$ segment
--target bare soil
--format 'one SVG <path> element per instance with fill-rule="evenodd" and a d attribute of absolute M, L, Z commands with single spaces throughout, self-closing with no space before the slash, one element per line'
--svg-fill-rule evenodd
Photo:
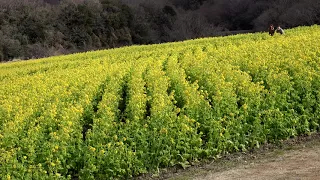
<path fill-rule="evenodd" d="M 306 179 L 315 180 L 320 179 L 320 145 L 315 147 L 308 147 L 296 150 L 290 150 L 286 152 L 282 152 L 281 154 L 255 162 L 251 162 L 246 165 L 242 165 L 220 172 L 209 172 L 205 174 L 192 178 L 196 180 L 205 179 L 216 179 L 222 180 L 237 179 L 250 180 L 261 179 L 259 180 L 276 179 L 282 180 L 289 179 Z"/>
<path fill-rule="evenodd" d="M 235 153 L 227 155 L 217 160 L 212 160 L 199 163 L 186 169 L 182 169 L 181 167 L 177 167 L 161 170 L 158 174 L 154 175 L 150 174 L 137 179 L 174 179 L 183 180 L 187 179 L 202 180 L 228 180 L 233 179 L 254 180 L 258 179 L 263 180 L 271 179 L 284 180 L 290 179 L 294 180 L 298 179 L 315 180 L 320 180 L 320 134 L 316 133 L 309 136 L 299 137 L 280 142 L 276 145 L 272 144 L 267 144 L 258 149 L 252 150 L 248 152 Z"/>

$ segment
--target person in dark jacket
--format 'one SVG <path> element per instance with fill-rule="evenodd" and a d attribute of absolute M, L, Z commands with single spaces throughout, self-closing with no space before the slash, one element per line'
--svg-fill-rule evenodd
<path fill-rule="evenodd" d="M 273 36 L 275 32 L 275 29 L 272 23 L 269 27 L 269 35 Z"/>

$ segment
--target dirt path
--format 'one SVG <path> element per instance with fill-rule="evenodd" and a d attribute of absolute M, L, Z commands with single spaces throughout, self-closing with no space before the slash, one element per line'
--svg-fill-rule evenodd
<path fill-rule="evenodd" d="M 199 180 L 201 179 L 220 180 L 241 179 L 246 180 L 251 180 L 260 179 L 258 180 L 277 179 L 282 180 L 289 179 L 301 179 L 320 180 L 320 146 L 316 146 L 295 150 L 285 151 L 285 153 L 277 156 L 277 157 L 260 160 L 260 162 L 253 162 L 247 165 L 242 165 L 225 171 L 219 172 L 209 172 L 205 175 L 201 175 L 192 179 Z"/>
<path fill-rule="evenodd" d="M 207 162 L 184 170 L 178 169 L 170 170 L 160 175 L 159 179 L 175 179 L 182 180 L 186 179 L 203 180 L 228 180 L 232 179 L 251 180 L 267 180 L 271 179 L 284 180 L 291 179 L 296 180 L 300 179 L 313 180 L 320 180 L 320 134 L 315 134 L 311 136 L 295 138 L 284 142 L 280 145 L 267 145 L 257 150 L 246 153 L 239 153 L 228 155 L 217 161 Z M 155 179 L 154 177 L 150 179 Z"/>

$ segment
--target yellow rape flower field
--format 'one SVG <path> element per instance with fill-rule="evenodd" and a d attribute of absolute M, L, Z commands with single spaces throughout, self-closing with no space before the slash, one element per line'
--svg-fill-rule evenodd
<path fill-rule="evenodd" d="M 286 35 L 276 35 L 272 37 L 265 33 L 246 34 L 224 37 L 206 38 L 158 45 L 138 46 L 52 57 L 43 59 L 0 64 L 0 178 L 5 179 L 124 179 L 176 165 L 184 167 L 195 161 L 217 157 L 227 153 L 256 148 L 265 143 L 271 143 L 301 135 L 306 135 L 319 131 L 320 115 L 320 26 L 315 25 L 310 27 L 300 27 L 286 30 Z"/>

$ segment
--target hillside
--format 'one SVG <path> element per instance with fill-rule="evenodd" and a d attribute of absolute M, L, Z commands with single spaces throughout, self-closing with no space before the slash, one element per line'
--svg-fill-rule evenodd
<path fill-rule="evenodd" d="M 280 140 L 319 131 L 320 115 L 320 45 L 318 41 L 320 37 L 320 27 L 316 25 L 308 27 L 300 27 L 286 30 L 285 36 L 277 34 L 272 37 L 265 33 L 246 34 L 224 37 L 208 38 L 155 45 L 135 46 L 33 60 L 0 64 L 0 176 L 9 179 L 72 179 L 76 178 L 87 179 L 126 178 L 149 172 L 155 172 L 159 169 L 176 165 L 185 167 L 198 160 L 215 157 L 228 153 L 247 150 L 268 142 L 274 143 Z"/>
<path fill-rule="evenodd" d="M 315 0 L 298 0 L 292 1 L 282 0 L 168 0 L 49 0 L 1 0 L 0 5 L 0 62 L 18 59 L 33 59 L 72 53 L 121 47 L 131 45 L 154 44 L 179 41 L 197 38 L 219 36 L 236 32 L 248 32 L 267 31 L 270 24 L 279 25 L 286 29 L 301 26 L 309 26 L 315 24 L 320 24 L 320 2 Z"/>

